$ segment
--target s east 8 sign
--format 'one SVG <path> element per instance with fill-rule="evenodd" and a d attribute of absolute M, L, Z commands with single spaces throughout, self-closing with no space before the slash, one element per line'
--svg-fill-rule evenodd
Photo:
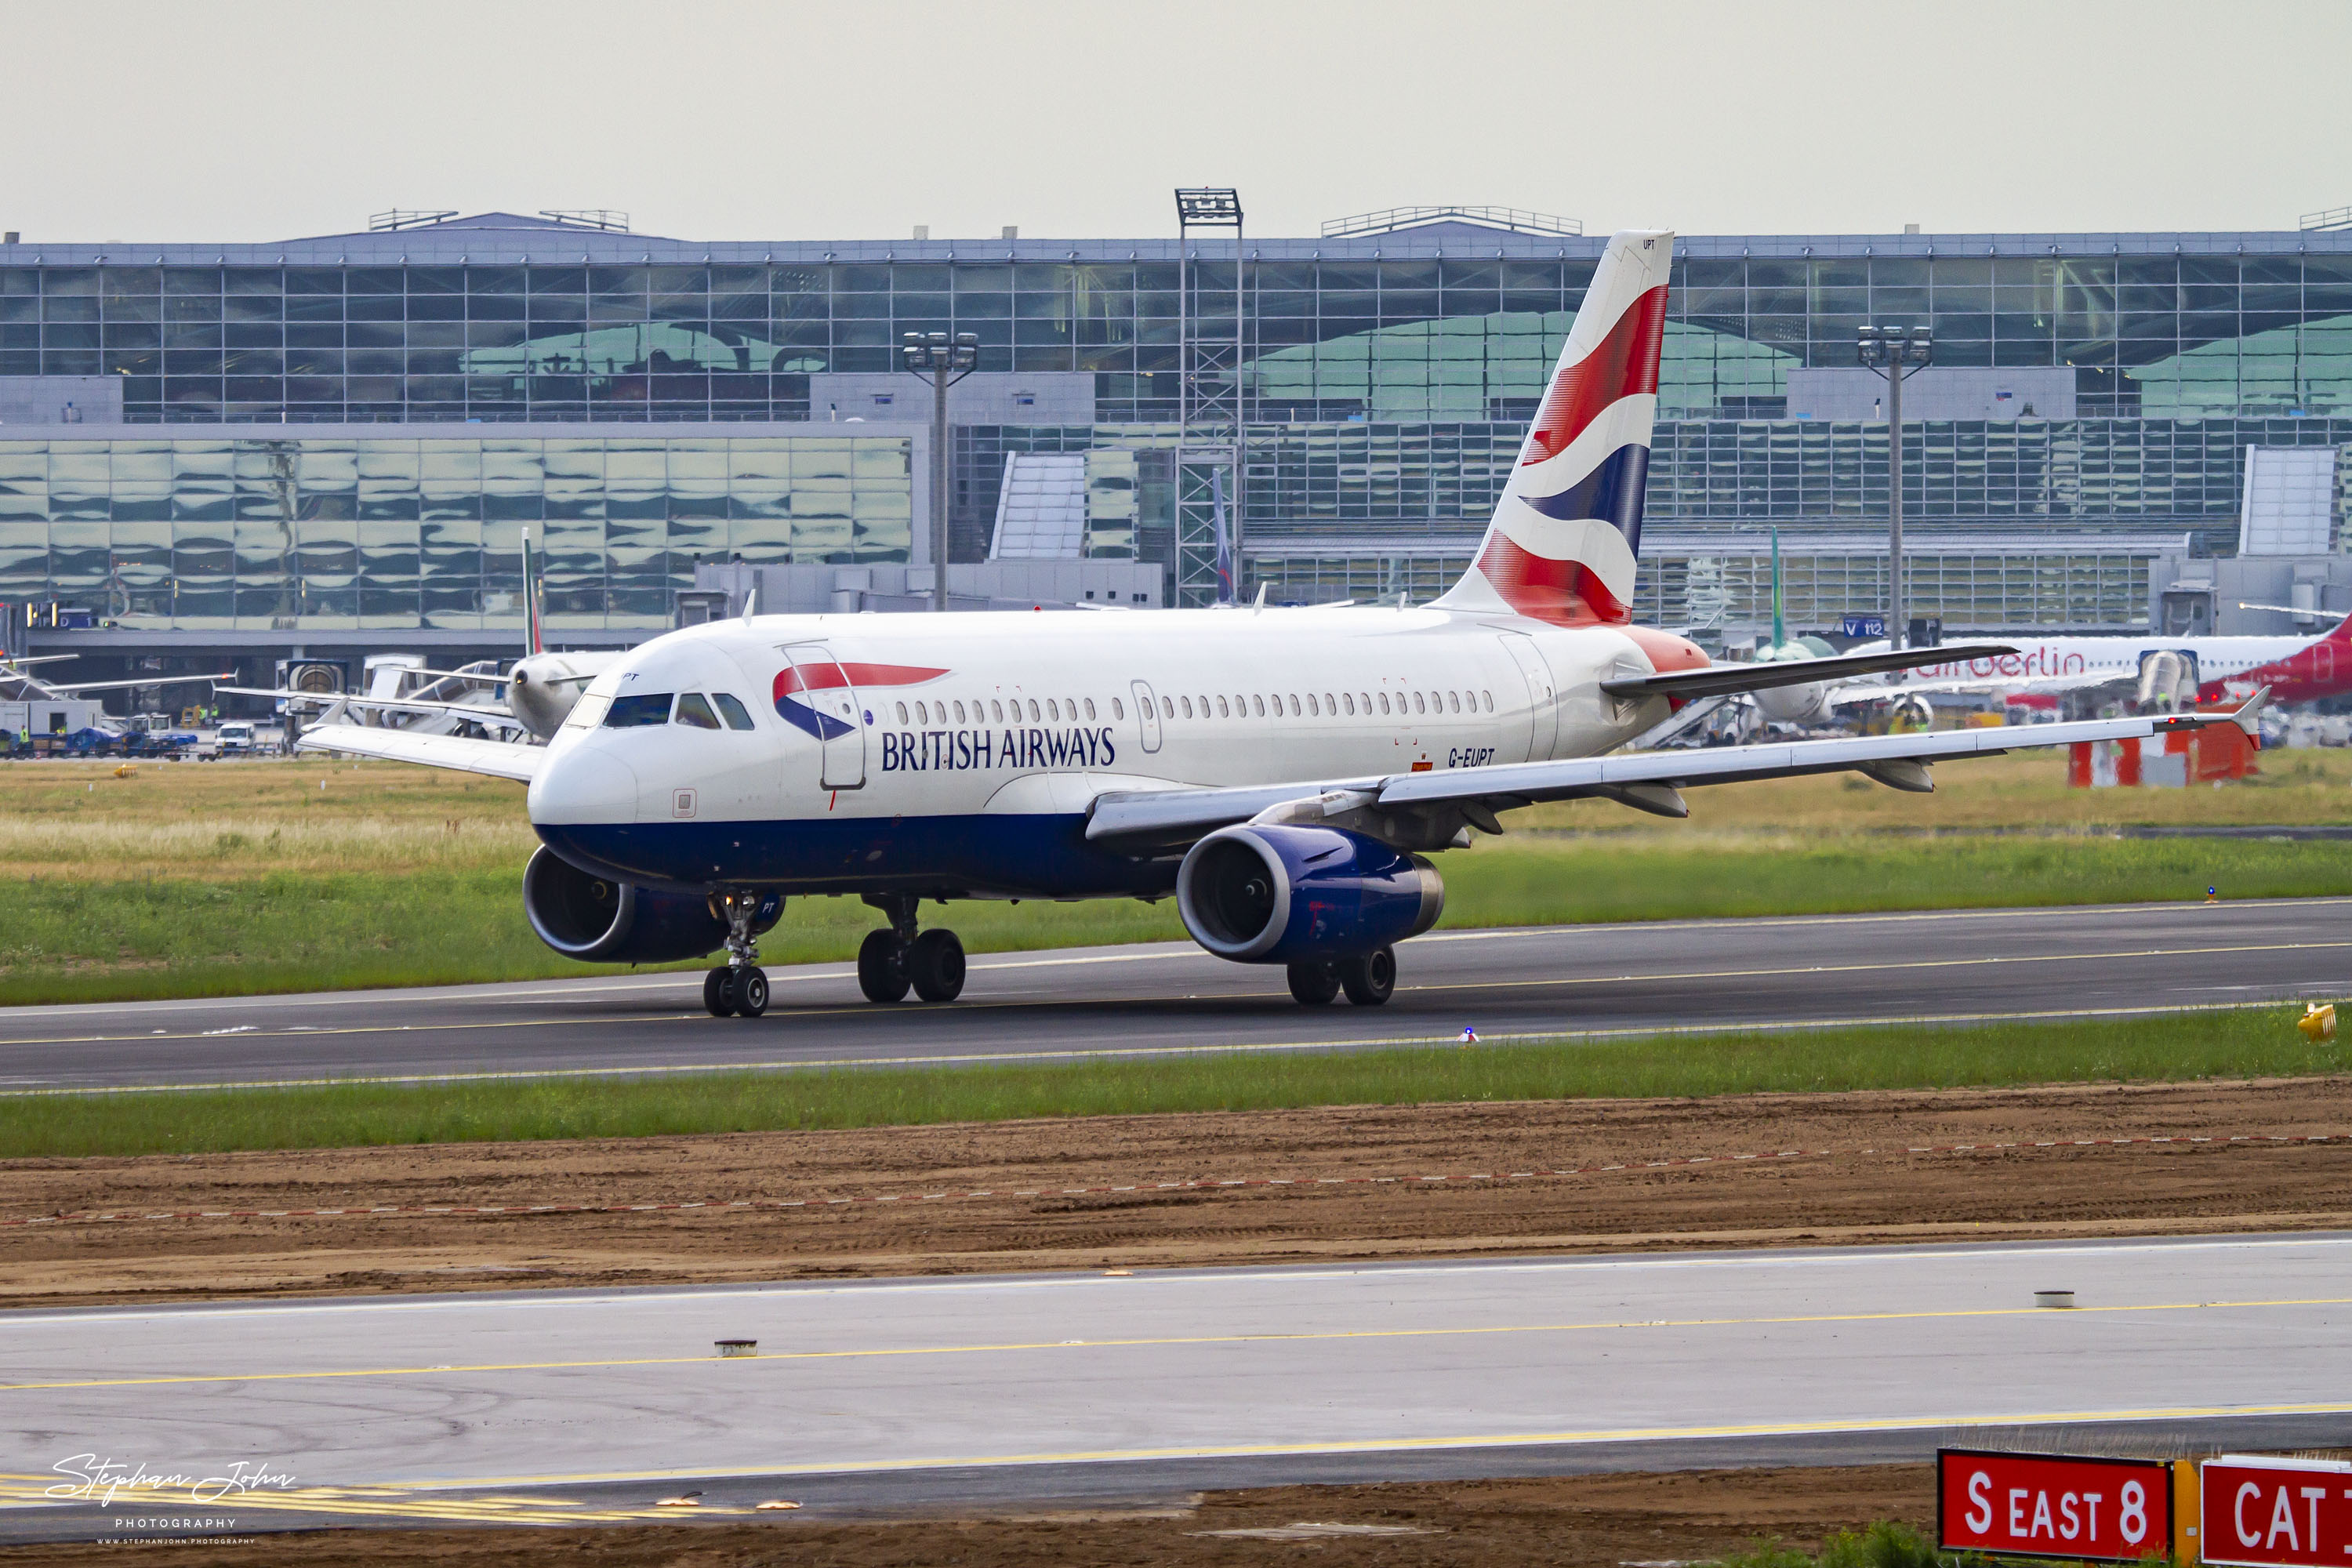
<path fill-rule="evenodd" d="M 2226 1457 L 2205 1461 L 2200 1468 L 2200 1503 L 2203 1562 L 2213 1564 L 2280 1565 L 2345 1564 L 2352 1560 L 2352 1463 Z"/>
<path fill-rule="evenodd" d="M 2146 1556 L 2168 1556 L 2171 1551 L 2170 1468 L 2162 1462 L 1944 1449 L 1938 1451 L 1938 1544 L 1947 1551 L 1973 1551 L 2005 1556 L 2035 1556 L 2128 1562 Z"/>

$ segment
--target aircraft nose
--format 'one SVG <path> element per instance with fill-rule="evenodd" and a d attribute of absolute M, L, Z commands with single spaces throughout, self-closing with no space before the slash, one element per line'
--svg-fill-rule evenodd
<path fill-rule="evenodd" d="M 630 822 L 635 819 L 639 785 L 632 768 L 603 749 L 575 744 L 549 756 L 533 779 L 527 798 L 529 815 L 533 823 L 553 825 Z"/>

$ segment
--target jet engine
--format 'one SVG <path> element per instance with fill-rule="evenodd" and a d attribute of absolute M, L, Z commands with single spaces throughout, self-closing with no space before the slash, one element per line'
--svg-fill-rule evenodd
<path fill-rule="evenodd" d="M 530 654 L 516 663 L 507 678 L 505 693 L 509 709 L 541 741 L 551 738 L 568 715 L 592 677 L 612 656 L 600 654 L 590 658 L 561 653 Z"/>
<path fill-rule="evenodd" d="M 705 954 L 723 946 L 729 928 L 704 897 L 653 891 L 581 871 L 542 846 L 535 853 L 524 873 L 523 896 L 526 914 L 539 938 L 560 954 L 585 962 L 639 963 L 674 962 Z M 765 893 L 752 924 L 753 935 L 772 928 L 782 916 L 782 894 Z"/>
<path fill-rule="evenodd" d="M 1360 834 L 1328 826 L 1250 824 L 1223 828 L 1194 844 L 1180 868 L 1175 887 L 1180 914 L 1193 939 L 1216 956 L 1241 963 L 1295 963 L 1363 955 L 1429 930 L 1443 911 L 1444 888 L 1431 863 Z"/>

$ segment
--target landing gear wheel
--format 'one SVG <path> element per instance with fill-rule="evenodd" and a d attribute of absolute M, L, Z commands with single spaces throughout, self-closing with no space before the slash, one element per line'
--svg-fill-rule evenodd
<path fill-rule="evenodd" d="M 890 930 L 871 931 L 861 945 L 857 961 L 857 973 L 861 991 L 870 1002 L 893 1003 L 905 999 L 910 985 L 906 947 Z"/>
<path fill-rule="evenodd" d="M 1392 949 L 1382 947 L 1369 954 L 1341 961 L 1337 966 L 1339 979 L 1351 1003 L 1358 1005 L 1376 1005 L 1387 1003 L 1395 986 L 1396 968 Z"/>
<path fill-rule="evenodd" d="M 763 970 L 756 966 L 748 966 L 731 971 L 726 990 L 733 1011 L 744 1017 L 758 1017 L 766 1012 L 770 1000 L 770 984 Z"/>
<path fill-rule="evenodd" d="M 959 995 L 966 979 L 966 958 L 959 938 L 950 930 L 936 928 L 921 932 L 907 949 L 904 969 L 917 995 L 927 1003 L 952 1002 Z"/>
<path fill-rule="evenodd" d="M 710 970 L 706 975 L 702 987 L 703 1004 L 711 1016 L 720 1017 L 730 1016 L 736 1010 L 730 994 L 732 971 L 725 966 Z"/>
<path fill-rule="evenodd" d="M 1332 963 L 1293 963 L 1286 967 L 1289 991 L 1299 1004 L 1308 1005 L 1328 1005 L 1338 994 L 1342 984 L 1339 975 Z"/>

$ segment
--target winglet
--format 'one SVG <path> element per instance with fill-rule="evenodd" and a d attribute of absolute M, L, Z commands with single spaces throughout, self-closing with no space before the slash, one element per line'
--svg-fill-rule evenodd
<path fill-rule="evenodd" d="M 2242 731 L 2251 737 L 2259 738 L 2259 717 L 2270 699 L 2272 689 L 2268 684 L 2256 690 L 2231 717 Z"/>

